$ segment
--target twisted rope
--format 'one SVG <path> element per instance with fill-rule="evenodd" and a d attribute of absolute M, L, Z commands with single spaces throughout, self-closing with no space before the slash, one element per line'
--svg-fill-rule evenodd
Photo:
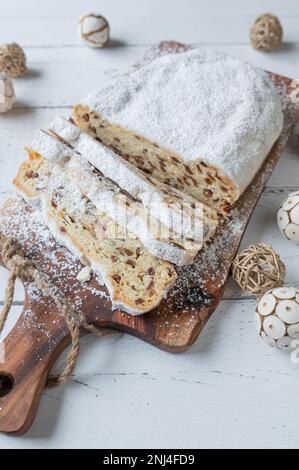
<path fill-rule="evenodd" d="M 5 324 L 6 320 L 11 308 L 14 296 L 15 284 L 18 277 L 25 282 L 34 282 L 37 287 L 42 291 L 45 296 L 52 298 L 65 318 L 71 335 L 71 348 L 67 355 L 65 367 L 57 376 L 50 376 L 47 381 L 46 386 L 49 388 L 63 384 L 69 377 L 73 371 L 79 354 L 80 346 L 80 327 L 99 336 L 103 336 L 109 334 L 116 334 L 115 330 L 103 328 L 98 328 L 87 322 L 83 314 L 71 306 L 54 285 L 50 285 L 48 278 L 38 270 L 33 261 L 26 256 L 17 240 L 6 237 L 0 233 L 0 251 L 3 262 L 10 271 L 5 291 L 4 305 L 0 312 L 0 334 Z"/>

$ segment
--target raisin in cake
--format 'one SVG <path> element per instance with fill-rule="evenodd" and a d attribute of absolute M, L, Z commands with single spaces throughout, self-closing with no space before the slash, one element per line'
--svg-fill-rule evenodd
<path fill-rule="evenodd" d="M 14 182 L 15 186 L 19 189 L 28 202 L 39 200 L 41 195 L 51 185 L 51 181 L 58 176 L 64 174 L 66 180 L 72 182 L 81 192 L 83 196 L 87 197 L 101 213 L 108 214 L 116 224 L 139 239 L 152 255 L 171 262 L 180 266 L 191 263 L 203 244 L 185 239 L 173 232 L 150 215 L 146 209 L 137 201 L 124 192 L 113 182 L 104 177 L 100 172 L 91 166 L 71 149 L 60 141 L 54 148 L 63 156 L 60 160 L 57 153 L 53 154 L 55 158 L 45 158 L 36 151 L 43 149 L 46 157 L 50 157 L 47 149 L 54 149 L 52 141 L 54 137 L 39 131 L 36 139 L 35 151 L 28 150 L 28 160 L 21 164 Z"/>
<path fill-rule="evenodd" d="M 116 80 L 104 88 L 91 94 L 74 108 L 72 117 L 81 130 L 88 133 L 148 174 L 197 198 L 221 210 L 233 204 L 246 189 L 282 130 L 283 118 L 280 100 L 268 74 L 246 63 L 221 53 L 197 49 L 161 57 L 142 68 Z"/>
<path fill-rule="evenodd" d="M 213 235 L 217 226 L 218 220 L 216 211 L 185 194 L 160 182 L 154 178 L 143 173 L 130 163 L 125 161 L 116 154 L 88 135 L 81 132 L 76 125 L 58 116 L 49 126 L 49 130 L 77 151 L 84 157 L 96 168 L 142 204 L 150 213 L 154 217 L 173 231 L 184 238 L 200 242 L 207 240 Z M 34 146 L 40 146 L 39 142 L 34 142 Z"/>
<path fill-rule="evenodd" d="M 100 212 L 85 195 L 84 197 L 76 185 L 66 177 L 60 167 L 49 183 L 46 176 L 51 170 L 51 163 L 35 153 L 30 152 L 30 160 L 22 165 L 14 182 L 17 187 L 27 199 L 40 200 L 43 214 L 45 221 L 55 237 L 79 257 L 83 255 L 100 276 L 107 288 L 114 308 L 120 308 L 132 314 L 141 314 L 151 310 L 159 304 L 177 278 L 176 272 L 171 264 L 151 255 L 141 241 L 117 225 L 107 213 Z"/>

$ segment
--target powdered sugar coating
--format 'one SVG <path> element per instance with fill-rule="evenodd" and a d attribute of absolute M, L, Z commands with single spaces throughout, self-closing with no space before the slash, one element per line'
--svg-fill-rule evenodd
<path fill-rule="evenodd" d="M 109 121 L 128 129 L 177 154 L 187 163 L 193 163 L 198 159 L 216 167 L 233 182 L 239 195 L 243 192 L 254 176 L 282 130 L 283 119 L 280 100 L 274 86 L 267 73 L 239 60 L 218 52 L 202 50 L 197 48 L 189 51 L 160 57 L 141 69 L 118 79 L 104 88 L 91 94 L 82 102 L 99 113 Z"/>

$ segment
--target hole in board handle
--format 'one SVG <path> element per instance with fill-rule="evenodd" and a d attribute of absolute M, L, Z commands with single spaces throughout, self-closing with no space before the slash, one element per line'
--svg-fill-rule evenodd
<path fill-rule="evenodd" d="M 14 383 L 14 377 L 9 373 L 5 371 L 0 371 L 0 398 L 5 396 L 9 394 L 13 387 Z"/>

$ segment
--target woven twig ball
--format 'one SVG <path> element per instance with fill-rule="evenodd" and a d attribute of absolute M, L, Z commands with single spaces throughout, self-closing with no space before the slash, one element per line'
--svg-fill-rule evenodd
<path fill-rule="evenodd" d="M 27 70 L 26 65 L 26 57 L 22 48 L 16 43 L 12 43 L 10 44 L 5 44 L 0 47 L 0 71 L 4 73 L 10 77 L 18 77 L 24 74 Z"/>
<path fill-rule="evenodd" d="M 266 291 L 273 288 L 282 286 L 286 272 L 285 266 L 280 259 L 279 255 L 273 250 L 271 246 L 262 243 L 260 244 L 254 244 L 243 250 L 238 254 L 233 263 L 232 268 L 232 275 L 234 279 L 245 292 L 256 295 L 258 298 Z"/>
<path fill-rule="evenodd" d="M 273 14 L 267 13 L 257 17 L 251 29 L 250 34 L 251 43 L 252 47 L 260 51 L 264 51 L 268 52 L 278 48 L 281 44 L 283 35 L 283 30 L 280 22 L 278 18 Z"/>

